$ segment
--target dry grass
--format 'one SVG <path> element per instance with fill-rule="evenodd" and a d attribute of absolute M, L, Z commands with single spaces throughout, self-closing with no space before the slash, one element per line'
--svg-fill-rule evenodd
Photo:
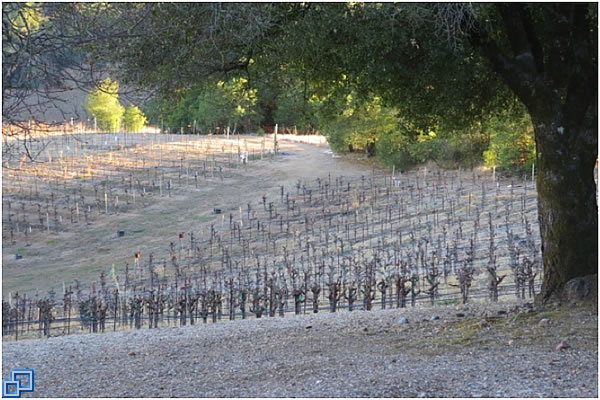
<path fill-rule="evenodd" d="M 449 352 L 461 352 L 468 348 L 505 348 L 506 346 L 540 348 L 551 350 L 563 339 L 577 348 L 592 350 L 598 348 L 598 336 L 597 323 L 598 307 L 597 300 L 591 300 L 582 303 L 563 306 L 548 305 L 537 310 L 510 312 L 500 315 L 496 314 L 483 316 L 468 315 L 464 318 L 455 318 L 443 327 L 433 330 L 431 335 L 409 335 L 416 339 L 411 347 L 425 349 L 436 354 L 443 354 Z"/>

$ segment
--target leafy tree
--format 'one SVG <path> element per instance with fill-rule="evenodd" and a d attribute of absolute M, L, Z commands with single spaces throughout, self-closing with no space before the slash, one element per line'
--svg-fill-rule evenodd
<path fill-rule="evenodd" d="M 195 87 L 216 75 L 222 80 L 227 81 L 227 73 L 247 72 L 256 52 L 258 41 L 264 39 L 266 32 L 275 27 L 270 15 L 281 6 L 265 3 L 178 3 L 173 2 L 148 4 L 152 11 L 140 22 L 126 42 L 117 36 L 108 37 L 105 45 L 94 49 L 97 59 L 118 62 L 122 73 L 120 80 L 124 83 L 144 87 L 150 85 L 160 93 L 166 95 L 172 95 L 174 91 L 185 90 Z M 122 28 L 128 27 L 131 21 L 121 21 L 116 25 Z M 113 10 L 131 6 L 119 4 L 110 4 Z"/>
<path fill-rule="evenodd" d="M 529 116 L 525 113 L 515 115 L 514 113 L 501 113 L 491 119 L 486 129 L 490 132 L 490 144 L 488 149 L 483 153 L 484 157 L 485 165 L 489 167 L 495 167 L 502 171 L 506 171 L 510 172 L 514 171 L 523 173 L 531 171 L 532 166 L 535 162 L 535 145 L 533 128 Z"/>
<path fill-rule="evenodd" d="M 111 132 L 115 132 L 119 130 L 121 125 L 121 121 L 125 110 L 123 106 L 119 103 L 118 96 L 118 91 L 119 87 L 118 82 L 114 81 L 107 77 L 104 81 L 99 84 L 97 88 L 88 95 L 87 106 L 88 111 L 95 117 L 99 128 Z"/>
<path fill-rule="evenodd" d="M 225 114 L 221 123 L 222 127 L 226 124 L 230 126 L 236 125 L 241 131 L 247 131 L 257 126 L 260 119 L 260 114 L 256 107 L 257 101 L 257 89 L 249 87 L 247 78 L 237 77 L 226 81 L 218 81 L 217 86 L 221 101 L 221 106 Z"/>
<path fill-rule="evenodd" d="M 143 112 L 136 106 L 130 105 L 125 111 L 123 115 L 123 122 L 125 130 L 131 132 L 138 132 L 142 130 L 146 123 L 147 119 Z"/>
<path fill-rule="evenodd" d="M 346 105 L 341 114 L 327 123 L 324 128 L 328 133 L 330 144 L 336 150 L 359 150 L 364 151 L 369 155 L 375 155 L 376 143 L 381 135 L 388 135 L 392 134 L 398 130 L 399 121 L 396 117 L 396 111 L 382 106 L 380 98 L 375 97 L 369 102 L 355 102 L 352 95 L 348 95 L 346 99 Z"/>
<path fill-rule="evenodd" d="M 306 94 L 304 83 L 297 80 L 292 81 L 285 87 L 279 89 L 277 94 L 273 96 L 272 117 L 272 121 L 264 121 L 268 124 L 273 124 L 277 123 L 286 126 L 296 126 L 298 130 L 307 133 L 311 133 L 324 122 L 319 117 L 323 102 L 316 95 L 309 98 L 305 98 Z M 261 88 L 260 91 L 259 102 L 266 95 L 265 90 Z"/>
<path fill-rule="evenodd" d="M 257 107 L 257 89 L 249 88 L 247 79 L 240 77 L 224 81 L 209 81 L 188 90 L 182 90 L 178 92 L 178 98 L 175 103 L 168 97 L 163 102 L 159 112 L 165 119 L 167 126 L 178 133 L 182 127 L 187 132 L 191 132 L 195 120 L 197 131 L 206 133 L 215 131 L 216 127 L 223 129 L 229 125 L 232 130 L 243 131 L 249 131 L 256 128 L 261 117 Z"/>
<path fill-rule="evenodd" d="M 533 125 L 536 144 L 538 202 L 544 269 L 544 279 L 540 300 L 547 301 L 571 278 L 597 273 L 597 208 L 594 169 L 597 156 L 597 4 L 506 4 L 400 4 L 306 5 L 292 29 L 307 33 L 311 51 L 304 52 L 302 65 L 313 69 L 312 76 L 327 80 L 334 74 L 345 73 L 361 90 L 378 93 L 389 104 L 397 108 L 402 118 L 410 121 L 419 131 L 437 127 L 440 132 L 459 131 L 482 123 L 495 113 L 513 102 L 515 97 L 525 106 Z M 299 48 L 286 43 L 287 48 Z"/>

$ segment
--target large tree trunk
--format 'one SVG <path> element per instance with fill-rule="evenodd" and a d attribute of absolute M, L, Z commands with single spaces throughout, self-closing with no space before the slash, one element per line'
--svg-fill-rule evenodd
<path fill-rule="evenodd" d="M 471 31 L 470 42 L 479 49 L 492 67 L 528 109 L 535 131 L 538 173 L 537 177 L 538 207 L 544 274 L 541 292 L 536 301 L 547 302 L 561 297 L 562 288 L 570 279 L 598 273 L 598 215 L 594 169 L 597 158 L 597 106 L 597 43 L 591 38 L 596 35 L 591 11 L 598 12 L 586 4 L 558 3 L 533 5 L 500 3 L 494 7 L 504 23 L 505 37 L 510 45 L 510 50 L 500 45 L 481 25 Z"/>
<path fill-rule="evenodd" d="M 554 107 L 546 101 L 539 109 L 530 109 L 535 131 L 538 173 L 537 178 L 539 225 L 541 234 L 544 278 L 541 292 L 537 300 L 543 302 L 558 299 L 563 287 L 570 279 L 596 273 L 598 269 L 598 213 L 594 175 L 594 170 L 597 157 L 597 119 L 593 117 L 594 110 L 585 111 L 574 107 L 564 107 L 557 101 Z M 577 114 L 581 117 L 581 110 L 585 113 L 585 117 L 577 120 Z"/>

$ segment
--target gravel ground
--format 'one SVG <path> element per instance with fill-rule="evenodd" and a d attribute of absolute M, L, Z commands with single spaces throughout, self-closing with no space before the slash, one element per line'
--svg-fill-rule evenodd
<path fill-rule="evenodd" d="M 498 304 L 346 312 L 244 320 L 203 325 L 99 334 L 74 335 L 45 339 L 3 343 L 3 378 L 8 377 L 10 368 L 33 368 L 35 372 L 35 391 L 22 396 L 41 397 L 598 397 L 598 375 L 597 308 L 540 309 L 507 303 Z M 555 349 L 562 340 L 570 347 L 562 351 Z"/>

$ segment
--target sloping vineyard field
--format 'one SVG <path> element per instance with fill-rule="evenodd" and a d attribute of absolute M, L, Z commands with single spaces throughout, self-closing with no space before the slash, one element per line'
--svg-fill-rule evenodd
<path fill-rule="evenodd" d="M 343 176 L 327 173 L 280 186 L 266 194 L 251 190 L 251 200 L 224 209 L 214 208 L 210 223 L 163 238 L 147 253 L 133 251 L 129 260 L 114 259 L 113 268 L 93 281 L 77 280 L 63 285 L 62 294 L 52 290 L 48 295 L 13 292 L 3 298 L 3 331 L 6 338 L 13 338 L 214 322 L 244 318 L 279 317 L 296 314 L 409 307 L 479 301 L 497 301 L 504 296 L 533 297 L 541 281 L 541 262 L 535 187 L 531 179 L 505 179 L 485 170 L 444 170 L 424 167 L 403 173 L 365 168 L 363 176 Z M 93 135 L 93 139 L 56 142 L 40 150 L 47 163 L 3 167 L 3 234 L 5 246 L 14 246 L 37 235 L 50 235 L 83 224 L 147 207 L 156 199 L 180 196 L 209 184 L 225 185 L 249 165 L 267 163 L 274 159 L 301 154 L 273 154 L 272 139 L 258 138 L 173 137 L 150 135 Z"/>

